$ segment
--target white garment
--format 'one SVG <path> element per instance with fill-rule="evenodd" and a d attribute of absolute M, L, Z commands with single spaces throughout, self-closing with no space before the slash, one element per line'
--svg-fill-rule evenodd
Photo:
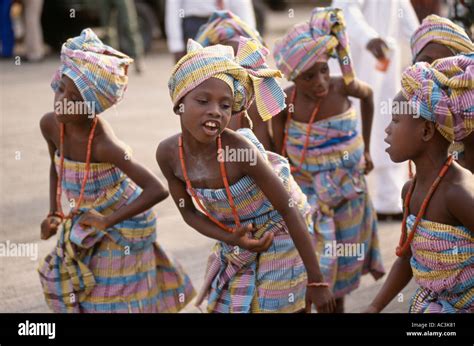
<path fill-rule="evenodd" d="M 385 151 L 388 145 L 384 142 L 385 134 L 385 129 L 391 121 L 391 102 L 400 88 L 401 73 L 405 67 L 401 64 L 410 60 L 410 52 L 406 49 L 412 34 L 420 24 L 409 0 L 372 0 L 368 1 L 360 0 L 349 1 L 345 0 L 334 0 L 332 6 L 342 9 L 346 20 L 349 43 L 357 78 L 363 80 L 372 87 L 374 94 L 374 117 L 371 138 L 371 153 L 375 168 L 368 176 L 369 188 L 375 209 L 380 213 L 398 213 L 402 211 L 401 196 L 401 190 L 408 177 L 408 163 L 397 164 L 392 162 L 389 156 Z M 380 72 L 375 68 L 377 61 L 373 55 L 365 47 L 370 40 L 379 37 L 383 39 L 392 47 L 389 54 L 390 62 L 387 72 Z"/>
<path fill-rule="evenodd" d="M 183 40 L 182 23 L 182 18 L 191 16 L 206 17 L 210 17 L 214 11 L 218 9 L 216 0 L 166 0 L 165 25 L 168 47 L 171 53 L 184 52 L 185 48 Z M 251 0 L 223 0 L 224 9 L 229 10 L 246 22 L 251 28 L 256 29 L 256 24 L 255 15 Z"/>
<path fill-rule="evenodd" d="M 43 6 L 43 0 L 25 0 L 23 1 L 25 8 L 25 37 L 26 53 L 26 57 L 32 61 L 35 61 L 44 58 L 44 49 L 43 36 L 41 24 L 41 17 Z"/>

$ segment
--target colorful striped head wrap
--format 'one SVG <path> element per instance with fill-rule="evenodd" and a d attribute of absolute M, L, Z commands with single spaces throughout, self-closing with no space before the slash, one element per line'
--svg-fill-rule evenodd
<path fill-rule="evenodd" d="M 86 29 L 81 32 L 81 35 L 67 40 L 63 45 L 61 51 L 61 65 L 54 76 L 51 85 L 54 91 L 57 91 L 61 77 L 65 75 L 73 81 L 85 101 L 94 102 L 95 114 L 101 113 L 121 100 L 127 87 L 128 79 L 127 75 L 128 67 L 133 61 L 130 57 L 104 44 L 91 29 Z"/>
<path fill-rule="evenodd" d="M 411 102 L 421 117 L 436 123 L 438 131 L 449 141 L 460 141 L 471 133 L 474 127 L 474 52 L 436 60 L 431 65 L 425 62 L 420 62 L 406 69 L 402 75 L 402 93 L 407 100 Z"/>
<path fill-rule="evenodd" d="M 339 61 L 345 84 L 349 84 L 355 77 L 355 75 L 349 50 L 348 36 L 345 29 L 345 21 L 341 9 L 331 8 L 317 8 L 312 11 L 311 21 L 294 26 L 285 36 L 277 41 L 275 45 L 274 56 L 277 66 L 285 75 L 288 80 L 293 80 L 303 72 L 307 70 L 317 62 L 325 62 L 331 57 L 337 57 Z"/>
<path fill-rule="evenodd" d="M 190 38 L 188 42 L 187 53 L 176 65 L 169 80 L 168 85 L 171 98 L 175 107 L 180 103 L 182 98 L 189 92 L 208 79 L 214 77 L 222 80 L 228 84 L 232 91 L 234 96 L 232 111 L 236 114 L 246 110 L 251 104 L 255 100 L 259 114 L 264 121 L 269 119 L 285 108 L 285 95 L 275 78 L 282 76 L 279 70 L 269 69 L 265 62 L 265 58 L 269 51 L 256 40 L 240 37 L 239 48 L 235 56 L 231 46 L 215 45 L 203 48 L 200 44 Z"/>
<path fill-rule="evenodd" d="M 414 60 L 425 46 L 431 42 L 443 45 L 450 49 L 454 55 L 461 53 L 467 53 L 474 52 L 474 45 L 473 43 L 462 27 L 452 22 L 451 20 L 433 14 L 428 16 L 424 19 L 419 27 L 411 37 L 411 44 L 412 56 Z"/>
<path fill-rule="evenodd" d="M 221 43 L 240 36 L 254 39 L 263 44 L 263 40 L 259 33 L 251 27 L 239 17 L 227 10 L 228 11 L 218 11 L 214 12 L 206 24 L 202 25 L 197 34 L 195 40 L 204 47 Z"/>

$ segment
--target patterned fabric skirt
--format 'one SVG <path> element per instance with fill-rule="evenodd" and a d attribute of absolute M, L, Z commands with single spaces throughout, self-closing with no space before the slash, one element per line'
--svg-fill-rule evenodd
<path fill-rule="evenodd" d="M 420 286 L 411 300 L 409 312 L 416 313 L 451 313 L 474 312 L 474 239 L 471 231 L 461 226 L 454 226 L 423 220 L 419 224 L 411 245 L 412 251 L 411 265 L 414 278 Z M 407 228 L 411 230 L 416 216 L 410 215 L 407 220 Z"/>

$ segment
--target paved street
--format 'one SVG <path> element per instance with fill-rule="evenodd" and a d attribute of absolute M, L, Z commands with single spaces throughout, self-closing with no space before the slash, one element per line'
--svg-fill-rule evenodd
<path fill-rule="evenodd" d="M 2 195 L 0 207 L 0 242 L 23 243 L 37 243 L 39 251 L 37 260 L 21 257 L 0 257 L 0 312 L 47 312 L 36 268 L 40 260 L 54 247 L 55 239 L 39 241 L 39 225 L 48 211 L 49 194 L 49 161 L 47 147 L 40 133 L 39 118 L 53 108 L 53 93 L 48 84 L 59 62 L 58 56 L 49 58 L 44 63 L 15 65 L 13 61 L 0 61 L 0 112 L 1 146 L 0 190 Z M 132 72 L 128 89 L 124 100 L 121 104 L 105 113 L 104 117 L 111 123 L 117 135 L 132 147 L 136 159 L 152 169 L 157 176 L 164 179 L 155 161 L 155 151 L 159 141 L 179 131 L 178 117 L 173 114 L 166 83 L 172 68 L 172 58 L 166 51 L 164 42 L 159 42 L 145 60 L 145 74 L 138 76 Z M 209 251 L 213 241 L 202 236 L 185 224 L 169 197 L 167 200 L 155 207 L 158 218 L 158 241 L 170 253 L 179 260 L 190 275 L 196 288 L 200 288 Z M 360 288 L 347 297 L 347 311 L 360 312 L 381 287 L 383 280 L 376 282 L 367 275 L 362 281 Z M 380 223 L 379 234 L 385 266 L 388 270 L 395 259 L 394 249 L 398 241 L 400 223 Z M 295 18 L 287 19 L 286 12 L 270 15 L 268 19 L 269 31 L 266 41 L 272 46 L 276 36 L 280 35 L 293 23 L 309 14 L 302 9 L 295 12 Z M 415 288 L 413 281 L 403 292 L 402 302 L 393 301 L 385 312 L 407 312 L 408 301 Z M 192 305 L 186 311 L 199 312 Z"/>

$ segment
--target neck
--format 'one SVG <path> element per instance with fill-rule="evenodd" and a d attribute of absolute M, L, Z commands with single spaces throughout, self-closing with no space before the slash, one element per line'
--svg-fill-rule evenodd
<path fill-rule="evenodd" d="M 65 129 L 71 133 L 77 134 L 82 136 L 83 135 L 88 136 L 92 127 L 92 124 L 94 119 L 90 119 L 88 118 L 87 120 L 76 122 L 65 123 Z"/>
<path fill-rule="evenodd" d="M 427 150 L 424 154 L 412 160 L 415 164 L 416 168 L 416 177 L 418 182 L 430 182 L 434 181 L 435 177 L 439 174 L 440 170 L 446 161 L 448 156 L 445 149 L 440 150 Z"/>

